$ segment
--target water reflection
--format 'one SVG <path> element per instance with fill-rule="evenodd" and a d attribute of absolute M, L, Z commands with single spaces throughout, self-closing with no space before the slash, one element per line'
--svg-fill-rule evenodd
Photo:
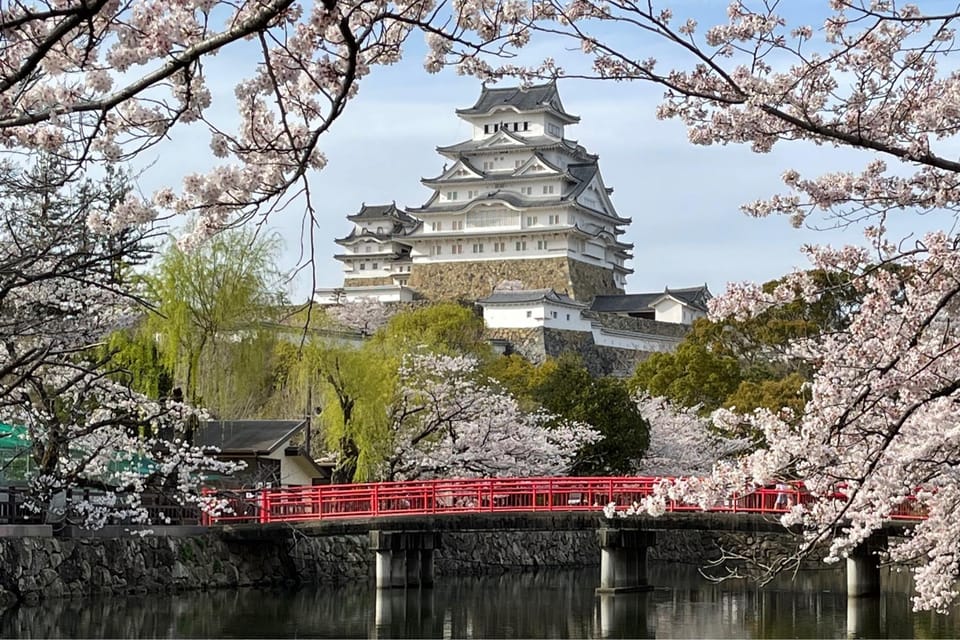
<path fill-rule="evenodd" d="M 304 637 L 387 638 L 650 638 L 919 637 L 960 637 L 960 624 L 955 617 L 911 613 L 908 576 L 884 576 L 887 592 L 880 598 L 847 601 L 842 573 L 818 572 L 800 574 L 793 580 L 784 579 L 763 589 L 744 583 L 711 584 L 700 577 L 693 567 L 651 566 L 651 583 L 662 586 L 651 592 L 596 596 L 597 569 L 501 575 L 494 577 L 440 577 L 433 589 L 387 590 L 378 592 L 366 583 L 335 588 L 311 587 L 294 590 L 249 590 L 54 601 L 38 607 L 24 607 L 0 613 L 0 637 L 36 638 L 59 637 L 170 637 L 187 638 Z"/>

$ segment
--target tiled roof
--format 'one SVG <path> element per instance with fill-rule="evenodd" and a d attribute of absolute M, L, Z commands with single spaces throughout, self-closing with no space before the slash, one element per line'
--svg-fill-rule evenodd
<path fill-rule="evenodd" d="M 584 158 L 597 158 L 575 141 L 567 139 L 559 139 L 547 136 L 535 136 L 525 137 L 511 134 L 510 137 L 523 142 L 525 147 L 529 149 L 542 149 L 562 147 Z M 439 153 L 449 155 L 456 154 L 497 150 L 505 148 L 518 148 L 514 145 L 486 145 L 484 139 L 477 140 L 471 139 L 453 145 L 436 147 Z"/>
<path fill-rule="evenodd" d="M 396 220 L 404 222 L 414 222 L 403 210 L 397 208 L 395 203 L 384 205 L 369 205 L 363 204 L 359 212 L 353 215 L 347 216 L 347 220 L 356 221 L 385 220 Z"/>
<path fill-rule="evenodd" d="M 652 312 L 651 303 L 662 296 L 662 293 L 643 293 L 639 294 L 609 295 L 598 295 L 594 298 L 590 308 L 591 311 L 612 313 L 627 313 Z"/>
<path fill-rule="evenodd" d="M 672 297 L 690 306 L 703 311 L 707 310 L 706 303 L 712 296 L 706 286 L 674 289 L 667 288 L 662 292 L 616 295 L 600 295 L 595 297 L 590 308 L 590 311 L 614 313 L 630 313 L 653 312 L 652 304 L 666 296 Z"/>
<path fill-rule="evenodd" d="M 202 422 L 194 434 L 194 444 L 203 447 L 218 447 L 223 454 L 246 455 L 266 455 L 287 444 L 295 434 L 306 427 L 307 422 L 303 420 L 232 420 L 222 421 L 216 420 Z"/>
<path fill-rule="evenodd" d="M 537 302 L 544 301 L 567 305 L 584 307 L 586 306 L 574 300 L 565 294 L 558 293 L 552 289 L 532 289 L 528 290 L 495 290 L 491 295 L 479 300 L 478 303 L 483 304 L 516 304 Z"/>
<path fill-rule="evenodd" d="M 531 86 L 527 88 L 515 87 L 491 88 L 483 85 L 480 97 L 472 107 L 465 109 L 458 109 L 457 113 L 461 115 L 481 115 L 486 114 L 499 107 L 506 106 L 512 107 L 522 112 L 540 111 L 547 109 L 554 111 L 575 122 L 580 119 L 566 112 L 560 99 L 555 81 L 544 84 Z"/>
<path fill-rule="evenodd" d="M 676 289 L 666 289 L 663 295 L 668 295 L 681 301 L 688 305 L 699 309 L 703 311 L 707 311 L 707 302 L 713 297 L 706 285 L 701 286 Z"/>

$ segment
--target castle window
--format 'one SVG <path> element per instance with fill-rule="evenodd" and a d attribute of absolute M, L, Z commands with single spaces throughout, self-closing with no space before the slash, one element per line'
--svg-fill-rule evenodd
<path fill-rule="evenodd" d="M 377 262 L 373 262 L 371 266 L 372 271 L 373 270 L 377 270 L 379 266 Z"/>
<path fill-rule="evenodd" d="M 484 133 L 486 134 L 490 133 L 490 126 L 491 125 L 487 124 L 485 125 L 484 126 Z"/>
<path fill-rule="evenodd" d="M 523 122 L 523 129 L 524 131 L 528 131 L 529 129 L 529 123 L 530 122 L 527 121 Z"/>
<path fill-rule="evenodd" d="M 568 312 L 566 315 L 566 320 L 569 321 L 570 319 L 570 315 Z"/>
<path fill-rule="evenodd" d="M 549 218 L 549 224 L 552 225 L 559 224 L 560 220 L 560 216 L 558 215 L 550 215 Z"/>
<path fill-rule="evenodd" d="M 473 246 L 473 253 L 483 253 L 484 251 L 484 247 L 483 243 L 474 243 Z"/>
<path fill-rule="evenodd" d="M 527 216 L 526 220 L 526 224 L 529 228 L 529 226 L 533 226 L 538 224 L 538 217 L 536 216 Z"/>
<path fill-rule="evenodd" d="M 366 270 L 366 264 L 365 262 L 361 262 L 360 265 L 360 270 L 362 271 Z"/>
<path fill-rule="evenodd" d="M 484 161 L 483 164 L 483 170 L 485 171 L 492 170 L 493 168 L 494 163 L 491 161 Z"/>
<path fill-rule="evenodd" d="M 454 254 L 462 254 L 463 252 L 463 245 L 461 244 L 456 244 L 452 246 L 452 251 L 450 251 Z"/>
<path fill-rule="evenodd" d="M 456 220 L 452 222 L 451 226 L 452 230 L 463 230 L 463 226 L 464 224 L 462 220 Z"/>
<path fill-rule="evenodd" d="M 458 192 L 454 191 L 450 191 L 452 192 L 446 192 L 446 196 L 447 200 L 457 200 L 458 198 Z"/>
<path fill-rule="evenodd" d="M 525 195 L 532 195 L 533 187 L 531 186 L 523 186 L 525 187 L 521 187 L 521 193 Z"/>
<path fill-rule="evenodd" d="M 538 250 L 547 250 L 548 248 L 548 242 L 544 240 L 543 241 L 539 241 L 537 242 L 537 246 Z"/>
<path fill-rule="evenodd" d="M 515 167 L 518 168 L 522 165 L 524 161 L 521 159 L 519 159 L 515 161 Z"/>
<path fill-rule="evenodd" d="M 379 235 L 383 234 L 383 227 L 378 226 L 377 229 L 376 233 Z"/>
<path fill-rule="evenodd" d="M 543 188 L 543 194 L 553 194 L 554 192 L 554 185 L 544 185 Z"/>
<path fill-rule="evenodd" d="M 515 250 L 518 251 L 522 251 L 526 250 L 526 241 L 517 241 L 515 245 Z"/>
<path fill-rule="evenodd" d="M 434 231 L 441 231 L 442 229 L 442 222 L 438 221 L 436 221 L 431 223 L 431 230 Z"/>
<path fill-rule="evenodd" d="M 519 122 L 514 122 L 513 125 L 513 131 L 515 132 L 519 131 Z"/>
<path fill-rule="evenodd" d="M 479 191 L 475 190 L 469 190 L 467 193 L 467 198 L 470 199 L 477 197 Z"/>
<path fill-rule="evenodd" d="M 499 131 L 500 125 L 498 124 L 494 124 L 493 127 L 494 132 L 495 132 Z"/>
<path fill-rule="evenodd" d="M 503 242 L 495 242 L 494 245 L 494 249 L 493 247 L 494 252 L 501 252 L 505 251 L 505 243 Z"/>
<path fill-rule="evenodd" d="M 556 311 L 551 311 L 551 316 L 554 320 L 555 319 L 559 316 L 558 315 Z"/>
<path fill-rule="evenodd" d="M 527 310 L 526 312 L 526 316 L 527 318 L 531 318 L 532 316 L 532 312 L 531 310 Z"/>

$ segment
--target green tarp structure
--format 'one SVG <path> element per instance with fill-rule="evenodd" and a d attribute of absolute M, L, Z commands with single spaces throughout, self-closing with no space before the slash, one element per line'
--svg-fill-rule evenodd
<path fill-rule="evenodd" d="M 0 484 L 15 482 L 23 482 L 27 480 L 33 463 L 29 453 L 30 445 L 29 432 L 25 426 L 0 423 Z M 136 454 L 130 459 L 124 459 L 122 455 L 108 464 L 109 472 L 115 473 L 127 471 L 134 471 L 142 475 L 147 475 L 155 469 L 155 462 L 142 454 Z M 109 483 L 109 478 L 96 478 L 100 480 Z"/>

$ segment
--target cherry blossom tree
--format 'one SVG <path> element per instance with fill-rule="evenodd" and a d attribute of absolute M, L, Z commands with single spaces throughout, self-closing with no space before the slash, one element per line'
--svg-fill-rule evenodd
<path fill-rule="evenodd" d="M 650 441 L 647 451 L 637 466 L 637 474 L 651 476 L 683 476 L 709 474 L 718 461 L 735 456 L 751 448 L 753 443 L 748 439 L 726 437 L 713 426 L 712 421 L 699 415 L 698 407 L 686 408 L 676 408 L 665 399 L 641 395 L 637 400 L 637 405 L 643 417 L 650 426 Z"/>
<path fill-rule="evenodd" d="M 960 273 L 956 214 L 960 208 L 956 146 L 959 113 L 955 105 L 960 79 L 955 69 L 957 7 L 925 11 L 917 5 L 884 1 L 831 0 L 829 14 L 815 24 L 791 23 L 784 3 L 732 1 L 726 23 L 704 29 L 691 19 L 675 18 L 665 3 L 627 0 L 609 3 L 579 0 L 568 3 L 546 1 L 538 28 L 574 40 L 593 62 L 591 77 L 649 81 L 666 89 L 658 116 L 684 121 L 693 144 L 745 144 L 760 154 L 786 142 L 859 149 L 865 158 L 861 169 L 809 177 L 787 168 L 782 177 L 788 192 L 743 205 L 750 216 L 787 215 L 794 225 L 861 225 L 866 246 L 807 248 L 813 268 L 840 274 L 863 298 L 848 314 L 848 325 L 788 345 L 789 356 L 805 360 L 813 371 L 809 400 L 801 416 L 761 409 L 747 416 L 769 445 L 735 462 L 719 464 L 711 475 L 664 487 L 661 493 L 709 504 L 730 489 L 765 483 L 785 474 L 801 477 L 815 500 L 795 507 L 783 522 L 802 525 L 808 536 L 793 561 L 811 552 L 815 544 L 829 542 L 829 559 L 839 559 L 861 544 L 904 502 L 926 511 L 928 517 L 905 541 L 891 543 L 892 559 L 915 562 L 916 607 L 944 610 L 956 597 L 955 581 L 960 577 L 960 477 L 957 473 L 960 393 L 957 320 Z M 815 301 L 828 292 L 806 274 L 796 272 L 770 293 L 753 284 L 734 284 L 711 305 L 715 318 L 745 318 L 794 300 Z M 887 232 L 892 216 L 924 216 L 934 232 L 902 240 Z M 669 69 L 648 56 L 650 37 L 667 44 L 690 63 Z M 742 421 L 745 416 L 719 415 L 722 424 Z M 609 37 L 618 28 L 642 37 Z M 654 511 L 660 494 L 647 505 Z"/>
<path fill-rule="evenodd" d="M 482 53 L 498 54 L 507 43 L 522 44 L 527 39 L 519 22 L 526 12 L 521 5 L 490 6 L 421 0 L 382 3 L 369 0 L 327 0 L 311 3 L 294 0 L 251 0 L 237 3 L 220 0 L 61 0 L 13 0 L 0 7 L 0 137 L 5 148 L 16 153 L 54 152 L 76 172 L 98 163 L 127 161 L 181 130 L 203 132 L 219 164 L 202 173 L 184 175 L 182 186 L 167 185 L 145 199 L 130 191 L 114 209 L 90 211 L 89 222 L 96 230 L 109 231 L 153 220 L 159 215 L 194 212 L 196 224 L 182 239 L 187 246 L 227 226 L 287 206 L 290 195 L 307 195 L 307 222 L 314 223 L 306 172 L 322 168 L 327 161 L 317 144 L 357 92 L 359 82 L 377 66 L 398 62 L 405 42 L 417 29 L 427 35 L 430 53 L 426 65 L 433 70 L 456 58 L 469 70 L 476 65 L 475 56 Z M 235 87 L 235 108 L 218 118 L 209 84 L 214 55 L 228 56 L 239 78 Z"/>
<path fill-rule="evenodd" d="M 364 336 L 369 336 L 386 324 L 395 311 L 376 298 L 362 297 L 362 298 L 348 301 L 329 307 L 326 312 L 334 321 L 341 325 L 360 332 Z"/>
<path fill-rule="evenodd" d="M 141 521 L 147 516 L 140 499 L 147 485 L 169 489 L 172 499 L 197 502 L 196 488 L 206 470 L 229 471 L 231 467 L 220 464 L 176 438 L 160 438 L 161 432 L 177 433 L 194 412 L 180 403 L 153 403 L 118 381 L 122 376 L 94 348 L 112 330 L 128 324 L 138 308 L 131 284 L 131 268 L 143 259 L 152 237 L 148 228 L 130 229 L 108 235 L 94 233 L 83 223 L 90 209 L 108 209 L 123 198 L 127 181 L 113 172 L 100 182 L 73 181 L 60 161 L 46 157 L 29 172 L 9 168 L 0 175 L 0 422 L 26 428 L 24 456 L 30 456 L 30 502 L 39 513 L 48 514 L 53 498 L 81 485 L 108 489 L 110 497 L 76 504 L 82 522 L 93 527 L 104 522 L 107 515 Z"/>
<path fill-rule="evenodd" d="M 524 413 L 511 395 L 496 391 L 477 378 L 477 360 L 471 357 L 426 354 L 407 356 L 400 370 L 402 384 L 396 401 L 390 412 L 389 434 L 391 451 L 385 458 L 385 478 L 525 476 L 560 475 L 570 468 L 578 451 L 584 446 L 599 439 L 599 434 L 587 425 L 571 422 L 562 422 L 544 412 Z"/>

